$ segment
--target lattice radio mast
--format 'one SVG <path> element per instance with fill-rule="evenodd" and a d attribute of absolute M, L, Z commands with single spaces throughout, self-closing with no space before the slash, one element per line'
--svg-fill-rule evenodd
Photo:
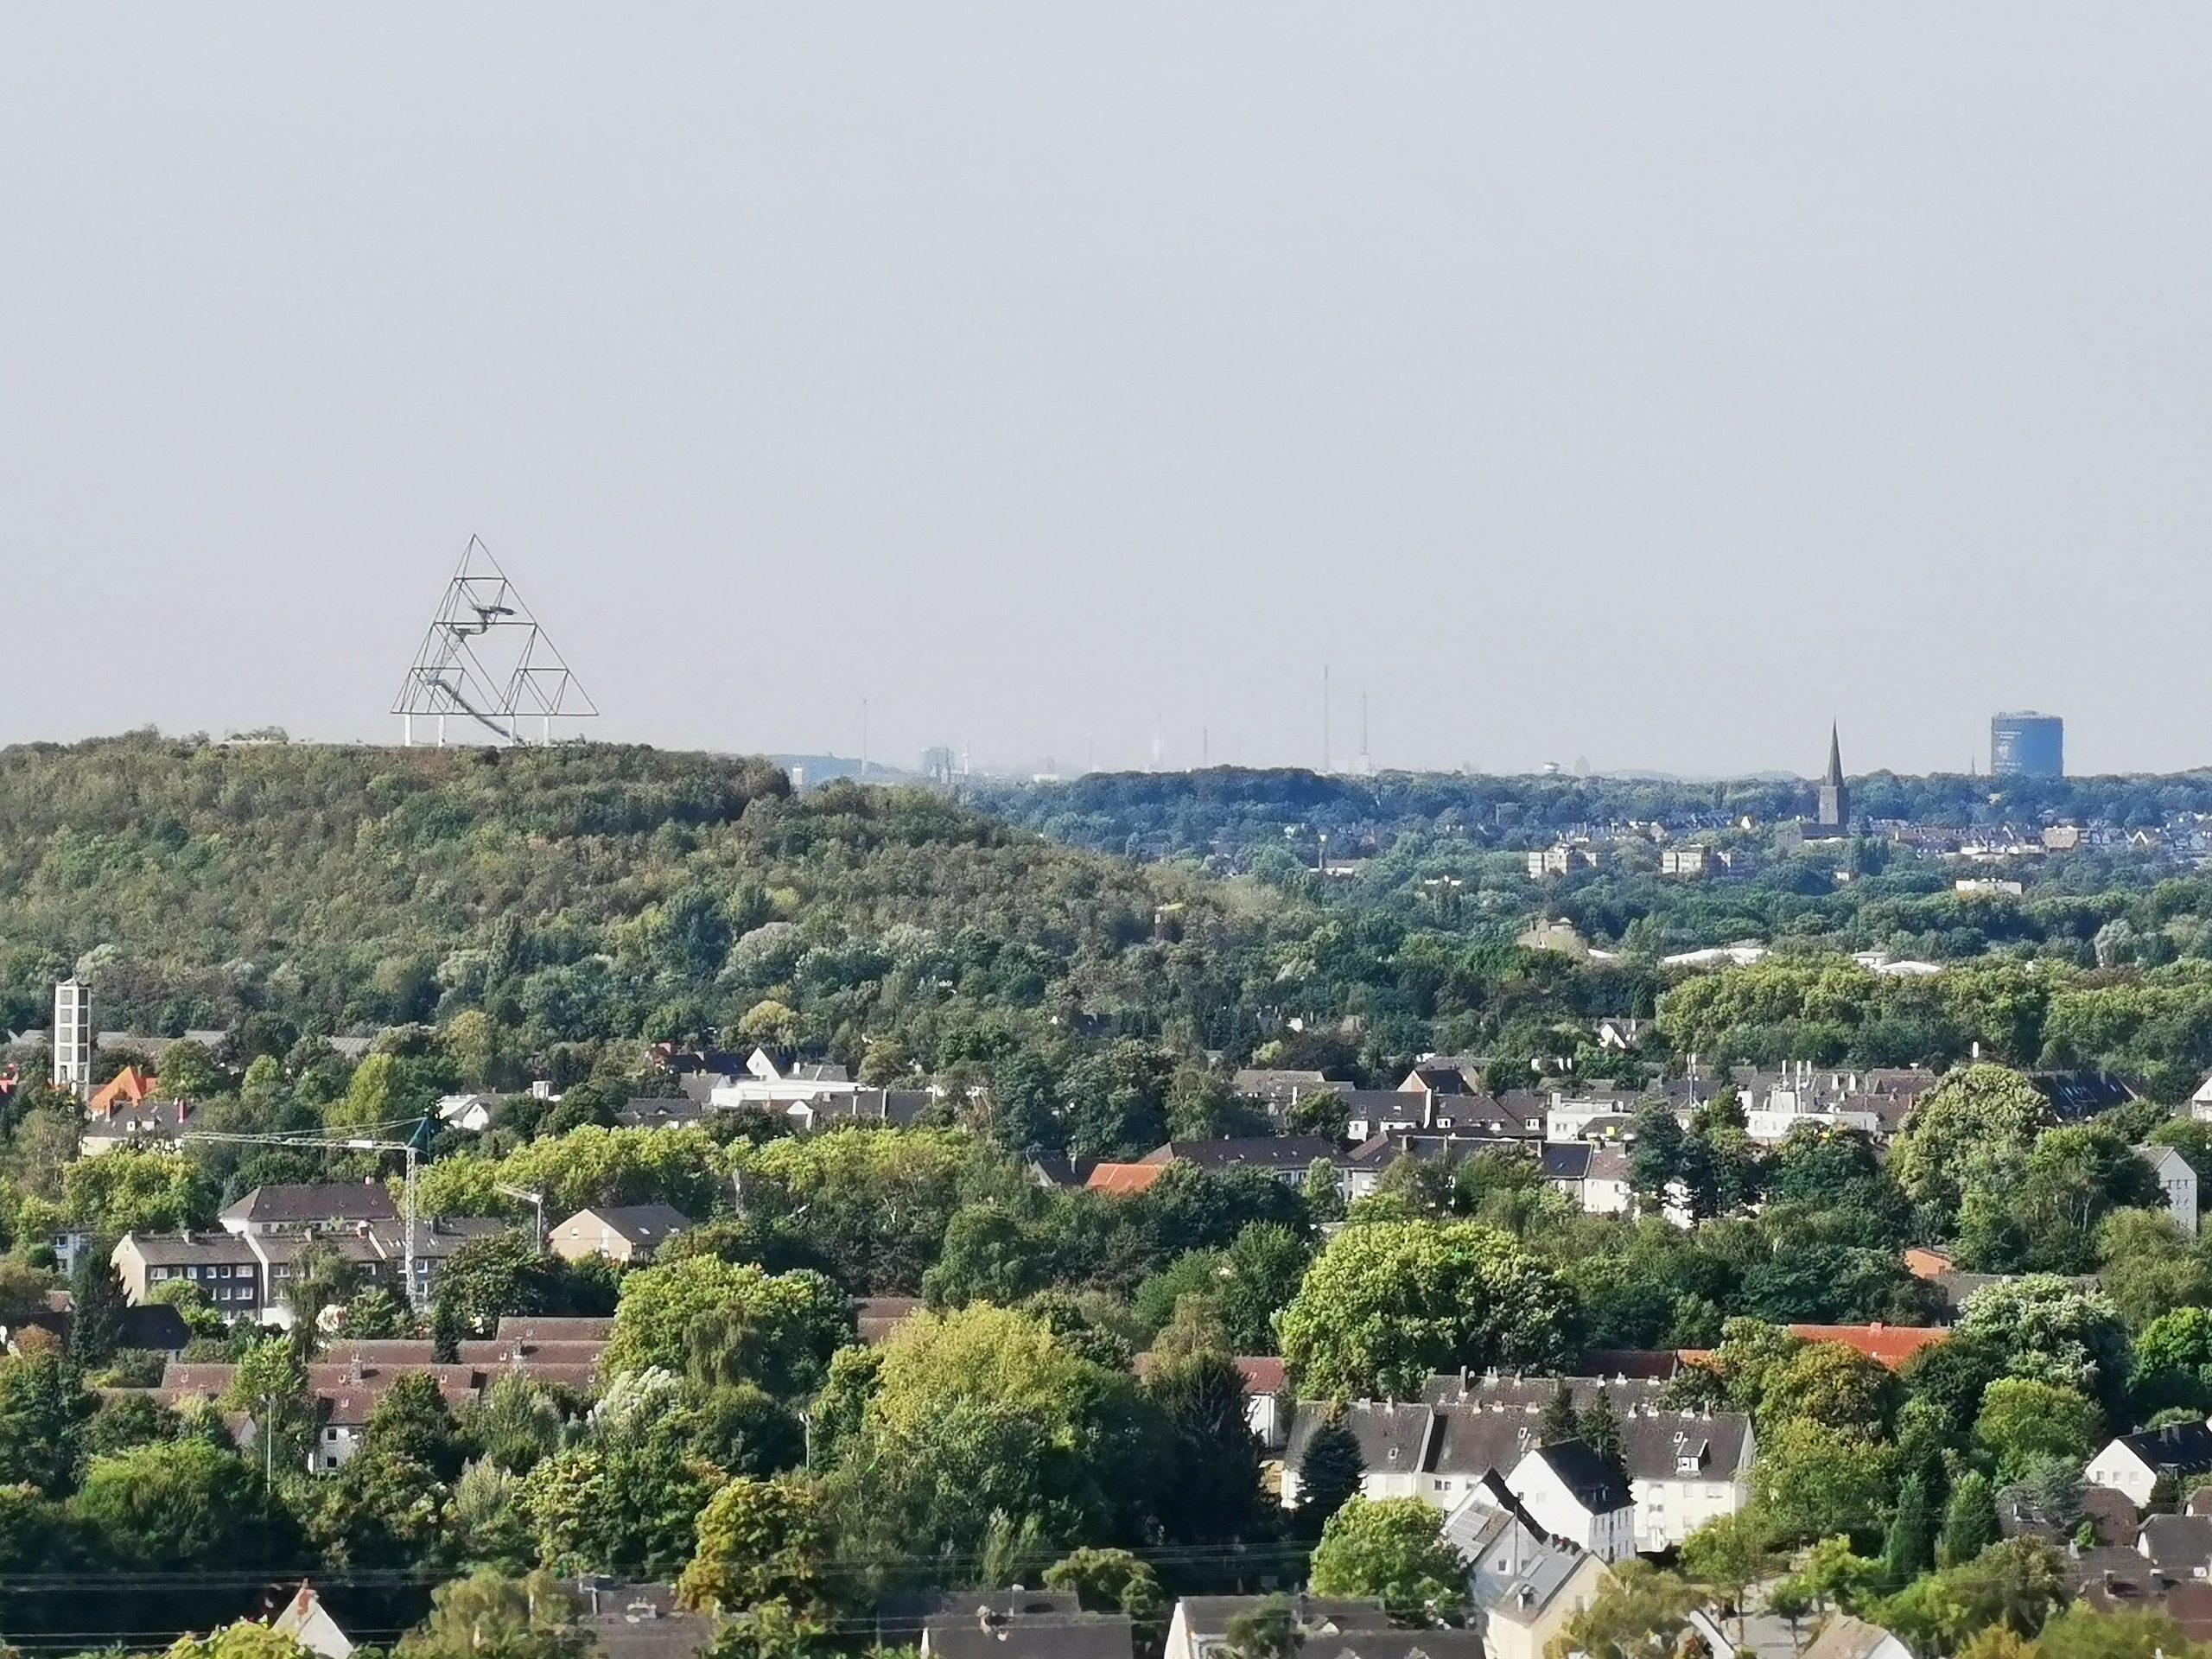
<path fill-rule="evenodd" d="M 524 720 L 539 721 L 539 741 L 552 742 L 554 721 L 596 717 L 598 709 L 480 537 L 472 537 L 391 711 L 404 720 L 404 742 L 413 744 L 416 715 L 435 719 L 437 744 L 443 747 L 448 715 L 469 719 L 511 744 L 527 744 Z"/>

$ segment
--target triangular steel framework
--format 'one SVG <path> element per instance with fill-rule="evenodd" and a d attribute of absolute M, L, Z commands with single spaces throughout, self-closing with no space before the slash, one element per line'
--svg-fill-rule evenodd
<path fill-rule="evenodd" d="M 448 715 L 471 721 L 512 744 L 530 742 L 522 723 L 533 718 L 540 722 L 540 741 L 553 741 L 553 721 L 597 716 L 595 706 L 481 539 L 473 535 L 391 711 L 405 719 L 405 742 L 415 742 L 414 721 L 418 715 L 436 720 L 436 741 L 442 746 Z"/>

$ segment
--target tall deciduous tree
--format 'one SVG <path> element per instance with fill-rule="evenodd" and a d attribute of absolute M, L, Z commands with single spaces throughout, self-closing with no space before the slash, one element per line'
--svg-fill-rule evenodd
<path fill-rule="evenodd" d="M 1581 1654 L 1591 1659 L 1673 1659 L 1698 1598 L 1681 1578 L 1639 1560 L 1620 1562 L 1589 1605 L 1574 1614 L 1546 1647 L 1546 1659 L 1568 1659 Z"/>
<path fill-rule="evenodd" d="M 607 1371 L 709 1369 L 721 1381 L 747 1380 L 780 1395 L 804 1393 L 819 1385 L 832 1351 L 852 1333 L 851 1315 L 846 1294 L 823 1275 L 806 1269 L 778 1274 L 707 1256 L 692 1256 L 632 1273 L 624 1280 L 614 1328 L 602 1362 Z"/>
<path fill-rule="evenodd" d="M 551 1574 L 542 1572 L 515 1579 L 486 1568 L 441 1586 L 433 1593 L 433 1610 L 423 1624 L 403 1638 L 397 1651 L 404 1659 L 582 1659 L 593 1644 L 576 1622 L 575 1603 Z"/>
<path fill-rule="evenodd" d="M 830 1480 L 849 1529 L 874 1547 L 902 1555 L 980 1549 L 995 1516 L 1017 1523 L 1036 1518 L 1046 1537 L 1079 1537 L 1102 1543 L 1134 1541 L 1149 1522 L 1166 1430 L 1158 1408 L 1128 1373 L 1087 1359 L 1042 1319 L 979 1303 L 948 1316 L 919 1315 L 901 1325 L 885 1345 L 855 1433 L 839 1436 L 839 1466 Z"/>
<path fill-rule="evenodd" d="M 770 1601 L 779 1601 L 795 1611 L 819 1611 L 830 1599 L 823 1569 L 830 1542 L 826 1519 L 817 1490 L 801 1480 L 738 1478 L 718 1490 L 698 1520 L 696 1551 L 677 1585 L 679 1595 L 688 1607 L 734 1613 Z"/>
<path fill-rule="evenodd" d="M 1354 1497 L 1330 1518 L 1312 1559 L 1311 1584 L 1316 1595 L 1380 1599 L 1395 1616 L 1452 1618 L 1465 1610 L 1467 1593 L 1467 1563 L 1442 1536 L 1442 1513 L 1417 1497 L 1375 1500 Z"/>
<path fill-rule="evenodd" d="M 1347 1227 L 1321 1252 L 1280 1323 L 1284 1359 L 1306 1397 L 1344 1400 L 1384 1394 L 1415 1395 L 1434 1371 L 1466 1366 L 1535 1368 L 1557 1363 L 1574 1340 L 1575 1308 L 1572 1294 L 1554 1272 L 1503 1232 L 1474 1223 L 1387 1222 Z"/>
<path fill-rule="evenodd" d="M 1891 1169 L 1905 1191 L 1915 1201 L 1955 1211 L 1973 1160 L 2008 1153 L 2024 1157 L 2038 1134 L 2056 1122 L 2050 1102 L 2019 1074 L 1997 1065 L 1974 1065 L 1954 1071 L 1918 1102 L 1893 1152 Z"/>

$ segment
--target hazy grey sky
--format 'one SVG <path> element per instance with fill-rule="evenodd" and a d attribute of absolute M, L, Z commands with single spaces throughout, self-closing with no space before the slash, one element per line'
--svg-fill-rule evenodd
<path fill-rule="evenodd" d="M 882 759 L 947 740 L 985 760 L 1129 765 L 1196 760 L 1317 761 L 1321 664 L 1332 665 L 1340 760 L 1369 690 L 1377 764 L 1815 769 L 1837 715 L 1852 768 L 1960 769 L 1999 707 L 2062 711 L 2079 769 L 2169 768 L 2212 760 L 2204 622 L 2212 591 L 2212 12 L 2197 6 L 1041 4 L 562 6 L 10 6 L 0 13 L 0 518 L 9 644 L 0 740 L 279 723 L 310 737 L 397 736 L 385 711 L 450 567 L 473 531 L 502 558 L 606 711 L 598 734 L 721 748 L 855 750 L 863 696 Z"/>

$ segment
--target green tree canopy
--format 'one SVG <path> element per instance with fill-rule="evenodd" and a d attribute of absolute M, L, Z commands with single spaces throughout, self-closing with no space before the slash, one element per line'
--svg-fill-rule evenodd
<path fill-rule="evenodd" d="M 1377 1597 L 1397 1617 L 1451 1618 L 1465 1610 L 1467 1593 L 1467 1564 L 1442 1535 L 1442 1515 L 1418 1497 L 1374 1500 L 1355 1496 L 1329 1518 L 1311 1561 L 1311 1586 L 1317 1595 L 1359 1598 Z"/>
<path fill-rule="evenodd" d="M 1474 1223 L 1385 1222 L 1347 1227 L 1321 1252 L 1280 1322 L 1283 1357 L 1296 1384 L 1306 1397 L 1344 1400 L 1387 1394 L 1415 1395 L 1435 1371 L 1466 1366 L 1534 1369 L 1558 1363 L 1576 1339 L 1573 1296 L 1554 1272 L 1503 1232 Z"/>

